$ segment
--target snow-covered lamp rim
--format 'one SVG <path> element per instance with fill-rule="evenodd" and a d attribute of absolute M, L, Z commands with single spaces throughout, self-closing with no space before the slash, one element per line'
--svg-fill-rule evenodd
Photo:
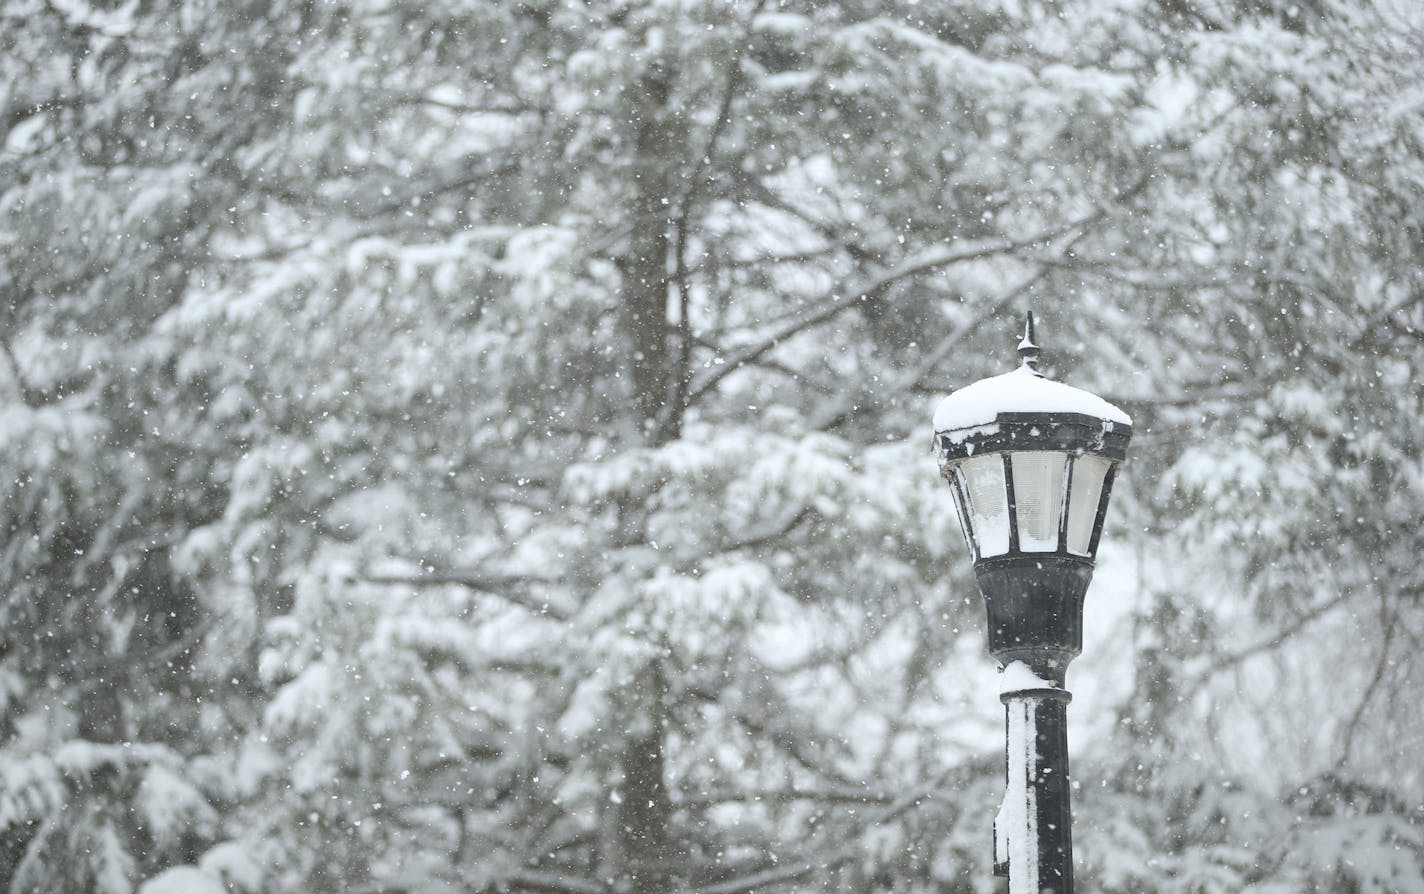
<path fill-rule="evenodd" d="M 980 380 L 955 391 L 941 401 L 934 415 L 934 427 L 936 434 L 970 429 L 994 423 L 1007 414 L 1063 414 L 1087 416 L 1131 429 L 1131 418 L 1127 413 L 1104 399 L 1081 389 L 1041 377 L 1028 367 L 1022 366 L 1009 373 Z"/>
<path fill-rule="evenodd" d="M 1118 463 L 1124 461 L 1132 432 L 1132 426 L 1093 415 L 1068 412 L 1004 412 L 987 424 L 936 432 L 934 445 L 943 466 L 971 457 L 994 453 L 1028 451 L 1051 451 L 1077 455 L 1093 454 Z"/>

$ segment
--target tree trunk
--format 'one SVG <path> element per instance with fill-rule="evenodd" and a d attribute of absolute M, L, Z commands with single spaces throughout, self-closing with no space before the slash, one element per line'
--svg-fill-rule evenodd
<path fill-rule="evenodd" d="M 666 883 L 670 859 L 667 827 L 671 810 L 664 780 L 663 738 L 661 724 L 656 722 L 647 735 L 627 743 L 622 754 L 623 781 L 619 828 L 622 836 L 622 848 L 626 864 L 627 890 L 633 894 L 664 894 L 670 888 Z"/>
<path fill-rule="evenodd" d="M 671 228 L 680 145 L 679 136 L 665 110 L 670 92 L 670 73 L 660 63 L 653 63 L 640 82 L 640 109 L 636 118 L 636 151 L 631 233 L 628 249 L 620 264 L 623 275 L 622 316 L 628 338 L 630 378 L 640 432 L 645 442 L 655 445 L 677 435 L 681 407 L 673 405 L 674 384 L 682 374 L 669 320 Z M 655 667 L 644 675 L 648 731 L 626 743 L 620 756 L 623 800 L 618 810 L 619 851 L 624 862 L 624 877 L 630 894 L 664 894 L 668 889 L 670 803 L 664 779 L 664 686 L 661 672 Z"/>
<path fill-rule="evenodd" d="M 621 263 L 624 284 L 622 314 L 630 345 L 630 372 L 641 431 L 652 440 L 658 438 L 664 413 L 681 411 L 667 402 L 675 380 L 668 314 L 669 297 L 670 219 L 675 201 L 676 137 L 663 111 L 670 92 L 668 71 L 655 63 L 640 81 L 641 106 L 636 118 L 635 178 L 632 214 L 633 229 L 627 252 Z"/>

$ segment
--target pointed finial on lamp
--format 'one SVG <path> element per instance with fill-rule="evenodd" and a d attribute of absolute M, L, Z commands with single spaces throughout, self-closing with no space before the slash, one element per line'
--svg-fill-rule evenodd
<path fill-rule="evenodd" d="M 1034 318 L 1031 310 L 1026 313 L 1026 322 L 1023 336 L 1018 346 L 1018 352 L 1021 358 L 1022 366 L 1034 375 L 1041 377 L 1044 375 L 1038 370 L 1040 348 L 1036 342 Z"/>

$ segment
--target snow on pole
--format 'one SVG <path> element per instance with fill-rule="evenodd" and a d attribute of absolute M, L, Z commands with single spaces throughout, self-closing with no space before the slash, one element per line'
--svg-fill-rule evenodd
<path fill-rule="evenodd" d="M 1007 788 L 995 828 L 997 849 L 1003 837 L 1002 848 L 997 854 L 1007 858 L 1009 877 L 1009 894 L 1040 894 L 1039 878 L 1037 821 L 1038 813 L 1034 781 L 1037 775 L 1036 729 L 1033 698 L 1011 698 L 1006 702 Z"/>

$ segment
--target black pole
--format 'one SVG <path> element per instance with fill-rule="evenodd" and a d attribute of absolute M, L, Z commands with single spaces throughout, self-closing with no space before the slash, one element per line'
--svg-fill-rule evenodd
<path fill-rule="evenodd" d="M 1067 749 L 1067 706 L 1072 694 L 1058 688 L 1036 688 L 1002 693 L 1006 719 L 1006 795 L 995 825 L 995 874 L 1009 877 L 1009 894 L 1073 894 L 1070 783 Z"/>

